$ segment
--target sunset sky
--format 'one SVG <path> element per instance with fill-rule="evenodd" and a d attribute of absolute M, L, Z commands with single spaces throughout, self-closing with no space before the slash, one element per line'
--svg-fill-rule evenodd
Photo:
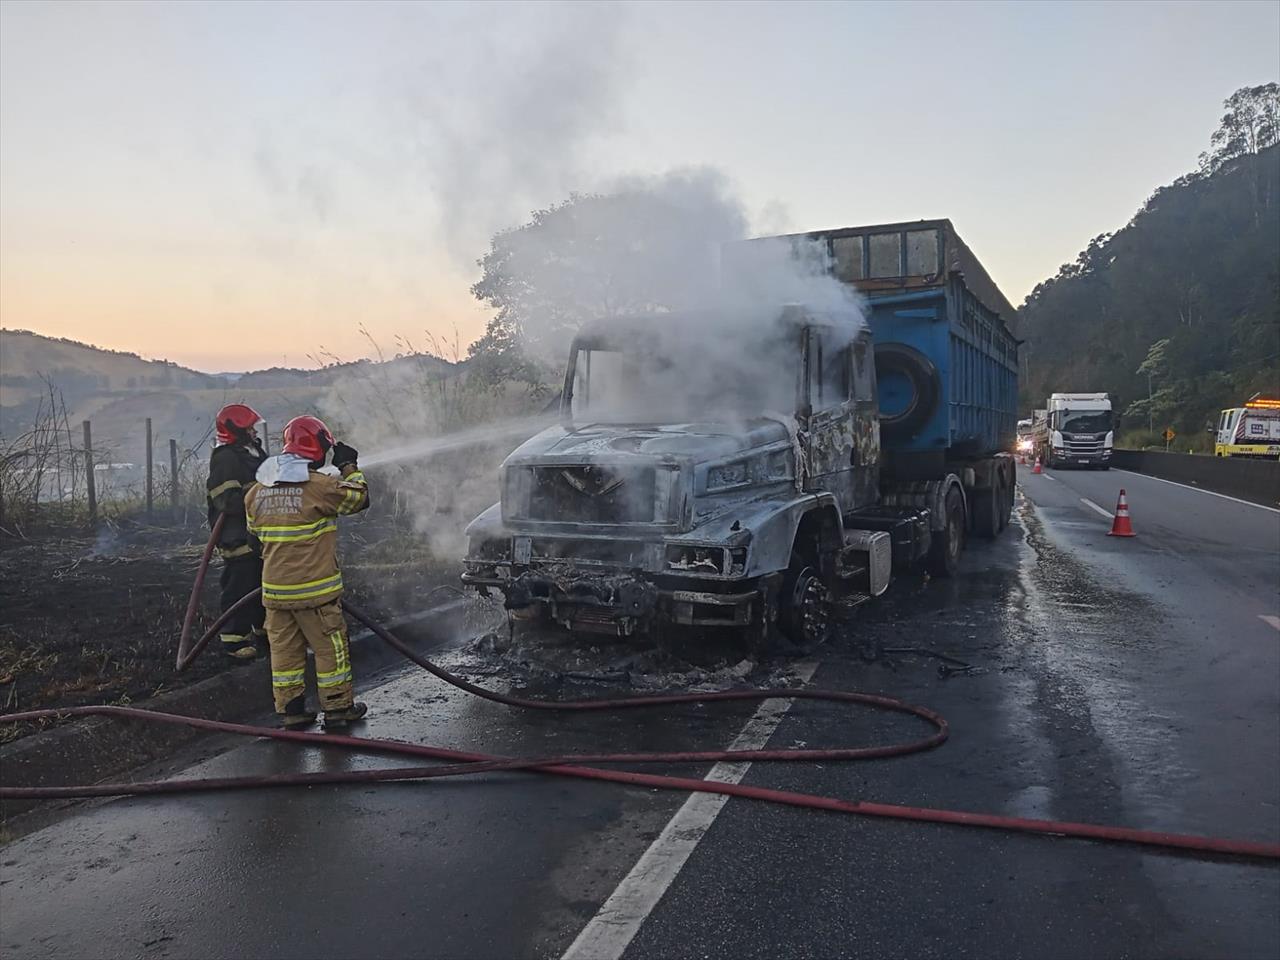
<path fill-rule="evenodd" d="M 618 176 L 707 164 L 729 176 L 758 233 L 948 216 L 1015 304 L 1099 233 L 1121 227 L 1154 189 L 1193 168 L 1221 114 L 1221 101 L 1238 87 L 1280 79 L 1280 3 L 772 4 L 496 5 L 7 2 L 0 6 L 0 323 L 214 370 L 309 364 L 321 349 L 349 359 L 369 353 L 362 326 L 386 349 L 398 335 L 421 347 L 427 331 L 468 342 L 482 330 L 487 315 L 467 293 L 489 235 L 575 190 L 599 188 Z"/>

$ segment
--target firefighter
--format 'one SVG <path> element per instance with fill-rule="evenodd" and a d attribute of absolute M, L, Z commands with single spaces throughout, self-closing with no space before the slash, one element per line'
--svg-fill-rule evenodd
<path fill-rule="evenodd" d="M 243 497 L 255 479 L 256 472 L 266 457 L 255 428 L 263 420 L 250 406 L 231 403 L 218 411 L 215 422 L 217 442 L 211 454 L 207 485 L 208 521 L 211 528 L 221 514 L 225 517 L 217 545 L 222 561 L 220 580 L 220 607 L 224 612 L 248 593 L 260 587 L 263 566 L 259 541 L 247 529 Z M 256 659 L 258 642 L 263 636 L 265 610 L 258 600 L 241 608 L 223 628 L 220 638 L 223 652 L 237 661 L 246 662 Z"/>
<path fill-rule="evenodd" d="M 320 419 L 305 415 L 291 419 L 284 429 L 282 455 L 266 459 L 245 499 L 249 529 L 262 541 L 263 559 L 262 594 L 270 654 L 275 708 L 285 728 L 300 728 L 313 724 L 317 715 L 306 707 L 304 680 L 307 647 L 313 652 L 319 698 L 326 730 L 342 728 L 366 715 L 367 705 L 353 701 L 353 682 L 347 626 L 340 604 L 343 589 L 342 576 L 337 564 L 337 517 L 359 513 L 370 505 L 366 483 L 358 468 L 356 449 L 338 442 Z M 330 450 L 340 477 L 320 471 Z"/>

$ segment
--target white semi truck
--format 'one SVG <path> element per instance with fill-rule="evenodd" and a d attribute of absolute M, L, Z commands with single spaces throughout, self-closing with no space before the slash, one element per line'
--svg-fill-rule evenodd
<path fill-rule="evenodd" d="M 1049 397 L 1046 408 L 1047 418 L 1037 454 L 1048 467 L 1076 466 L 1109 469 L 1114 439 L 1114 426 L 1111 400 L 1107 393 L 1054 393 Z"/>

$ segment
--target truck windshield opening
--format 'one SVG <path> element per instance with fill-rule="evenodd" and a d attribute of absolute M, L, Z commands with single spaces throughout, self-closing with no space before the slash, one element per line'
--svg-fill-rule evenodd
<path fill-rule="evenodd" d="M 670 350 L 659 353 L 641 348 L 574 348 L 572 355 L 572 394 L 570 412 L 572 419 L 614 423 L 674 423 L 725 417 L 745 417 L 771 410 L 791 413 L 795 403 L 795 383 L 776 375 L 778 358 L 756 357 L 709 356 L 704 345 L 690 344 L 688 350 Z M 767 363 L 773 376 L 766 376 L 760 367 Z M 770 353 L 761 343 L 760 354 Z"/>
<path fill-rule="evenodd" d="M 1060 430 L 1073 433 L 1104 433 L 1112 430 L 1112 420 L 1110 411 L 1080 411 L 1064 410 L 1062 416 L 1062 423 Z"/>

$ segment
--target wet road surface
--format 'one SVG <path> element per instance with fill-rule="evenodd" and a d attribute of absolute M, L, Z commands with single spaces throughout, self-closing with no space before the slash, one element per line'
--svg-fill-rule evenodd
<path fill-rule="evenodd" d="M 845 817 L 731 800 L 689 840 L 681 868 L 637 879 L 632 869 L 661 834 L 679 841 L 684 819 L 662 834 L 686 796 L 511 773 L 467 780 L 126 800 L 79 806 L 59 822 L 0 848 L 0 952 L 3 956 L 274 957 L 559 957 L 618 889 L 646 904 L 633 928 L 601 933 L 596 956 L 1103 956 L 1274 957 L 1280 954 L 1280 869 L 1092 843 Z M 816 684 L 886 693 L 934 707 L 951 722 L 951 742 L 928 754 L 860 764 L 750 767 L 745 782 L 844 797 L 1280 841 L 1280 630 L 1265 618 L 1279 615 L 1280 514 L 1127 474 L 1062 472 L 1023 477 L 1018 523 L 996 543 L 972 543 L 956 581 L 900 581 L 886 598 L 859 609 L 840 640 L 817 652 Z M 751 707 L 573 717 L 520 713 L 463 696 L 416 672 L 400 672 L 364 695 L 375 710 L 365 733 L 508 754 L 725 746 L 741 732 Z M 771 746 L 873 743 L 919 735 L 914 720 L 805 703 L 793 705 L 770 740 Z M 256 741 L 235 746 L 180 774 L 186 776 L 378 765 L 388 761 Z M 1127 487 L 1138 539 L 1106 538 L 1109 522 L 1080 498 L 1110 508 L 1121 485 Z M 943 678 L 934 659 L 880 649 L 927 648 L 963 659 L 975 669 Z M 578 698 L 617 690 L 578 683 L 532 691 Z"/>

